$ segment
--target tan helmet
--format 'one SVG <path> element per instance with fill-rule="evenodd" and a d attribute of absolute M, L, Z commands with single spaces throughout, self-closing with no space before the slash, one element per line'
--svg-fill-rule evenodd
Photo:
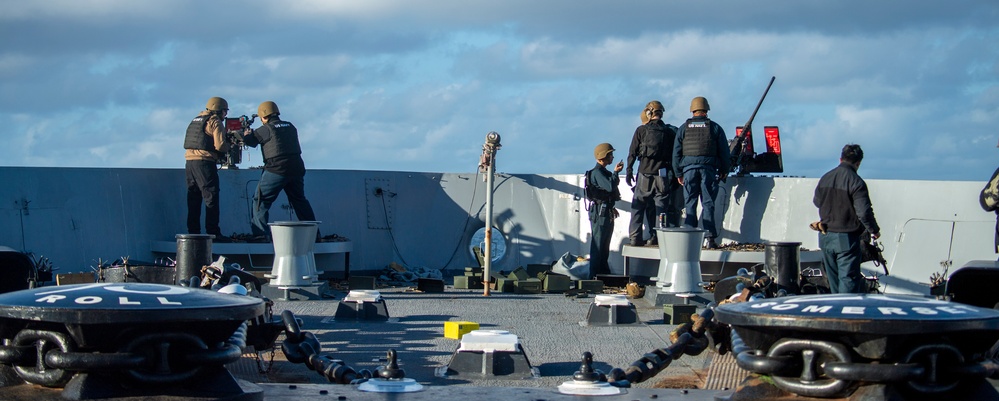
<path fill-rule="evenodd" d="M 206 109 L 210 111 L 218 112 L 219 111 L 228 110 L 228 105 L 226 100 L 220 97 L 213 97 L 208 100 L 206 105 Z"/>
<path fill-rule="evenodd" d="M 661 118 L 665 109 L 662 103 L 658 100 L 654 100 L 647 103 L 645 109 L 645 113 L 647 116 L 644 120 L 651 120 L 652 115 L 657 113 Z"/>
<path fill-rule="evenodd" d="M 280 112 L 275 102 L 271 101 L 265 101 L 260 104 L 258 108 L 258 116 L 263 117 L 269 117 L 272 115 L 280 115 Z"/>
<path fill-rule="evenodd" d="M 594 156 L 597 160 L 601 160 L 605 158 L 608 154 L 615 150 L 611 144 L 607 143 L 601 143 L 595 147 L 594 152 Z"/>
<path fill-rule="evenodd" d="M 711 109 L 706 98 L 699 96 L 692 99 L 690 109 L 691 113 L 699 110 L 708 111 Z"/>

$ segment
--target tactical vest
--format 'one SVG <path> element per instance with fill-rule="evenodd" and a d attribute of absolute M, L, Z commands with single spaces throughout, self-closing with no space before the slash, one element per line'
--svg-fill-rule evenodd
<path fill-rule="evenodd" d="M 294 155 L 302 154 L 296 128 L 290 122 L 280 121 L 268 122 L 263 128 L 265 127 L 271 130 L 271 140 L 261 146 L 263 158 L 266 160 L 281 156 Z"/>
<path fill-rule="evenodd" d="M 642 136 L 638 151 L 638 155 L 641 157 L 659 160 L 667 156 L 666 148 L 672 144 L 667 144 L 667 131 L 670 128 L 660 121 L 656 123 L 650 123 L 645 125 L 645 132 Z"/>
<path fill-rule="evenodd" d="M 213 138 L 205 133 L 205 128 L 211 115 L 199 115 L 192 120 L 187 129 L 185 137 L 184 146 L 185 149 L 193 149 L 211 151 L 216 151 Z"/>
<path fill-rule="evenodd" d="M 682 150 L 683 156 L 717 156 L 717 144 L 715 138 L 711 135 L 710 120 L 698 120 L 688 119 L 685 123 L 685 133 L 682 142 Z"/>
<path fill-rule="evenodd" d="M 589 170 L 584 173 L 584 193 L 587 199 L 595 203 L 606 203 L 611 201 L 612 193 L 591 183 L 591 174 L 593 174 L 594 170 Z"/>

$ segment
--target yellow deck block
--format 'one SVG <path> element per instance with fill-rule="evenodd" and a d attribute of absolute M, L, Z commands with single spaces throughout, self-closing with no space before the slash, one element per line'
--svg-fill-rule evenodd
<path fill-rule="evenodd" d="M 475 322 L 461 321 L 449 321 L 444 323 L 444 334 L 445 338 L 460 339 L 463 335 L 475 330 L 479 330 L 479 324 Z"/>

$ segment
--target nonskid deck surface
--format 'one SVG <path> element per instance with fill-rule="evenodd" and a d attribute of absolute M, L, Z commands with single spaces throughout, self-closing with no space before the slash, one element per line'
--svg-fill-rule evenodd
<path fill-rule="evenodd" d="M 643 299 L 629 300 L 635 305 L 641 324 L 604 326 L 581 325 L 594 299 L 593 294 L 581 299 L 560 294 L 517 294 L 493 292 L 485 297 L 481 290 L 459 290 L 448 288 L 446 293 L 425 293 L 403 289 L 380 289 L 390 317 L 389 321 L 357 320 L 336 320 L 335 315 L 338 303 L 346 294 L 338 291 L 335 300 L 311 301 L 275 301 L 274 314 L 288 309 L 303 321 L 302 330 L 314 333 L 322 344 L 322 354 L 341 360 L 356 370 L 366 369 L 373 371 L 384 364 L 388 349 L 396 349 L 400 368 L 405 370 L 406 377 L 429 386 L 544 387 L 553 389 L 569 379 L 580 368 L 583 352 L 593 353 L 594 368 L 606 372 L 615 367 L 625 369 L 645 354 L 668 345 L 669 332 L 676 326 L 664 324 L 662 307 L 654 307 Z M 541 376 L 536 378 L 494 376 L 484 379 L 461 374 L 441 377 L 434 374 L 439 368 L 447 366 L 459 345 L 459 340 L 444 338 L 444 324 L 448 321 L 475 321 L 483 330 L 505 330 L 518 336 L 527 358 Z M 268 374 L 259 374 L 256 361 L 249 355 L 228 367 L 238 378 L 260 383 L 327 383 L 326 378 L 303 365 L 285 362 L 280 350 L 281 336 L 274 362 Z M 702 388 L 713 355 L 707 351 L 698 356 L 682 356 L 650 381 L 632 384 L 636 388 Z M 269 352 L 264 352 L 260 355 L 265 368 Z"/>

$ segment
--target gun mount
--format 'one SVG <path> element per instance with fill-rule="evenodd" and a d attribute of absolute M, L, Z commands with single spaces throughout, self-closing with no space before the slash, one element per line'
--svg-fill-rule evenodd
<path fill-rule="evenodd" d="M 221 163 L 221 168 L 226 169 L 238 169 L 238 165 L 242 160 L 242 154 L 246 146 L 243 141 L 243 132 L 251 127 L 258 115 L 253 113 L 249 118 L 245 115 L 234 118 L 225 118 L 226 139 L 229 144 L 229 151 L 223 155 Z"/>
<path fill-rule="evenodd" d="M 745 125 L 737 127 L 735 137 L 729 143 L 731 158 L 731 171 L 739 175 L 744 175 L 751 172 L 781 173 L 783 170 L 780 141 L 779 128 L 775 126 L 764 126 L 767 152 L 760 154 L 756 154 L 753 147 L 752 132 L 752 124 L 775 79 L 773 76 L 749 119 Z"/>

